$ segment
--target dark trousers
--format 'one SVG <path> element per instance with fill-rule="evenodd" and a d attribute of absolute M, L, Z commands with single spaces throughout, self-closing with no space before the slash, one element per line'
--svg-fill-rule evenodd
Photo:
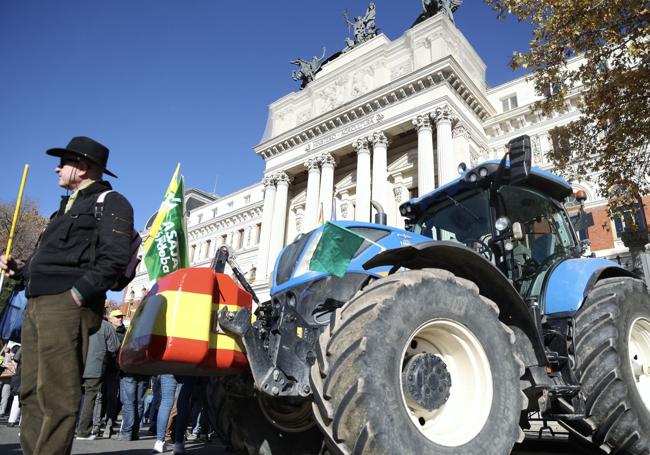
<path fill-rule="evenodd" d="M 76 305 L 69 290 L 57 295 L 33 297 L 28 300 L 22 331 L 21 424 L 21 445 L 24 455 L 68 455 L 71 451 L 76 415 L 79 407 L 81 388 L 81 376 L 89 332 L 95 332 L 100 324 L 103 301 L 89 302 L 88 306 L 81 308 Z"/>
<path fill-rule="evenodd" d="M 77 431 L 77 435 L 81 437 L 89 437 L 93 424 L 93 417 L 95 405 L 95 401 L 102 387 L 102 378 L 83 378 L 83 390 L 84 388 L 83 402 L 80 413 Z"/>
<path fill-rule="evenodd" d="M 103 399 L 105 403 L 106 417 L 107 422 L 115 423 L 121 407 L 120 396 L 119 398 L 120 382 L 119 371 L 111 371 L 106 373 L 104 384 L 104 390 Z"/>

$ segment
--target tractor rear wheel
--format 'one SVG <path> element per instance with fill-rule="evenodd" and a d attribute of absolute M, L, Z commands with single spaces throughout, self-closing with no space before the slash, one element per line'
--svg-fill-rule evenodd
<path fill-rule="evenodd" d="M 268 397 L 254 390 L 251 374 L 245 375 L 213 378 L 208 395 L 210 407 L 210 419 L 213 427 L 220 437 L 237 453 L 249 455 L 311 455 L 318 454 L 322 447 L 322 436 L 314 422 L 310 402 Z"/>
<path fill-rule="evenodd" d="M 582 387 L 582 393 L 585 400 L 587 421 L 595 429 L 591 435 L 583 435 L 590 437 L 593 444 L 599 446 L 608 453 L 638 455 L 650 453 L 650 295 L 642 282 L 634 278 L 622 277 L 605 279 L 597 283 L 576 316 L 575 341 L 576 373 Z M 568 427 L 572 422 L 565 422 Z"/>
<path fill-rule="evenodd" d="M 414 270 L 395 274 L 373 283 L 335 313 L 331 324 L 319 338 L 320 352 L 311 372 L 315 416 L 330 449 L 337 454 L 378 454 L 417 453 L 502 455 L 510 452 L 515 442 L 524 437 L 517 423 L 526 400 L 520 389 L 520 379 L 524 366 L 514 352 L 515 333 L 499 321 L 497 305 L 480 295 L 475 284 L 442 270 Z"/>

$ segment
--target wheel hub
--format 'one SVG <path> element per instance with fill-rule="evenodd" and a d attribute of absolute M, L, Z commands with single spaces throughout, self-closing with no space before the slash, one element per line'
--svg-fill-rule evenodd
<path fill-rule="evenodd" d="M 424 411 L 431 412 L 438 409 L 444 405 L 449 398 L 451 389 L 451 377 L 444 361 L 436 355 L 429 353 L 421 353 L 413 356 L 407 361 L 402 372 L 402 382 L 405 396 L 412 406 L 419 408 Z"/>

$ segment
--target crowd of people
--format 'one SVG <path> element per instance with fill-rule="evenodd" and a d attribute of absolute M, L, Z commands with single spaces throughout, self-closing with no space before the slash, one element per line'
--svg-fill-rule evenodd
<path fill-rule="evenodd" d="M 181 454 L 185 452 L 184 441 L 208 441 L 212 434 L 206 404 L 204 378 L 177 376 L 166 374 L 152 376 L 132 375 L 120 370 L 118 362 L 119 350 L 126 332 L 123 313 L 119 310 L 113 310 L 108 313 L 97 331 L 90 335 L 82 378 L 82 393 L 77 417 L 76 440 L 114 439 L 121 441 L 131 441 L 139 439 L 144 426 L 148 426 L 147 433 L 156 437 L 152 451 L 156 453 L 163 453 L 172 448 L 174 454 Z M 8 342 L 1 348 L 0 363 L 0 415 L 8 417 L 8 426 L 17 426 L 20 420 L 20 401 L 19 397 L 21 348 L 20 343 Z"/>

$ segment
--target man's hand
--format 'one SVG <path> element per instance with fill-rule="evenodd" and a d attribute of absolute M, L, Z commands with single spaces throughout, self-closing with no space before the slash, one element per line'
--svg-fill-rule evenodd
<path fill-rule="evenodd" d="M 10 256 L 0 255 L 0 269 L 4 271 L 8 276 L 12 276 L 19 272 L 24 266 L 24 262 L 18 259 L 16 259 Z"/>

